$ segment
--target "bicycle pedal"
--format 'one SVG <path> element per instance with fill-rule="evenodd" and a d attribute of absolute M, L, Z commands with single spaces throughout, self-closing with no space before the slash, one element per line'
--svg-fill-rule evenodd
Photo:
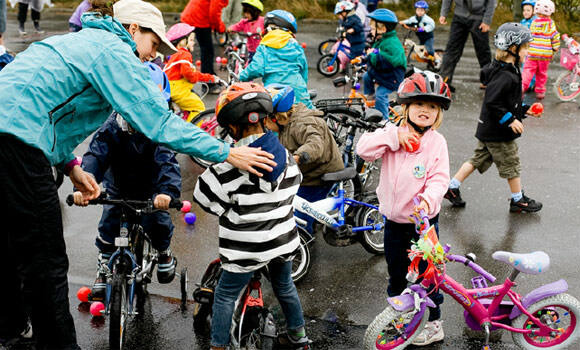
<path fill-rule="evenodd" d="M 336 230 L 336 234 L 337 238 L 341 239 L 350 237 L 351 235 L 352 237 L 352 226 L 347 224 L 341 226 Z"/>

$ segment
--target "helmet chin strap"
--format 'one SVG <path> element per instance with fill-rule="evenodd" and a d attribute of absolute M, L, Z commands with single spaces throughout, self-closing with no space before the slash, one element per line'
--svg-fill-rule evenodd
<path fill-rule="evenodd" d="M 416 124 L 409 118 L 407 118 L 407 123 L 417 132 L 422 135 L 423 134 L 431 128 L 431 126 L 421 127 Z"/>

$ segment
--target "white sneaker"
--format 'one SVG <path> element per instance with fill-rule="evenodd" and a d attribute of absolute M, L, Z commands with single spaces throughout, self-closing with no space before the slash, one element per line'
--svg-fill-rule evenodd
<path fill-rule="evenodd" d="M 412 342 L 413 345 L 419 346 L 423 346 L 428 345 L 435 342 L 442 341 L 444 338 L 444 332 L 442 326 L 442 320 L 437 320 L 435 321 L 427 322 L 426 326 L 416 338 Z"/>

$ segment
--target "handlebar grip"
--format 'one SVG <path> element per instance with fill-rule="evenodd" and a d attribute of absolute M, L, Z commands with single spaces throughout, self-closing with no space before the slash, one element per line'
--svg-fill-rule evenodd
<path fill-rule="evenodd" d="M 172 199 L 169 205 L 169 209 L 170 208 L 181 210 L 181 209 L 183 206 L 183 204 L 181 200 L 177 199 Z"/>
<path fill-rule="evenodd" d="M 68 206 L 72 206 L 74 203 L 74 198 L 73 194 L 68 194 L 70 195 L 67 195 L 66 199 L 66 203 Z"/>

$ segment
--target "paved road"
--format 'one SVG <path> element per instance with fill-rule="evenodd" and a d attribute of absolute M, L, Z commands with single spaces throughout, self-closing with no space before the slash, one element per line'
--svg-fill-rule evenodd
<path fill-rule="evenodd" d="M 518 292 L 524 294 L 541 285 L 563 278 L 568 281 L 570 294 L 580 297 L 579 229 L 580 225 L 578 200 L 580 148 L 578 142 L 580 110 L 577 103 L 559 103 L 550 90 L 544 104 L 547 111 L 542 119 L 526 120 L 524 136 L 518 141 L 523 170 L 522 180 L 526 194 L 544 203 L 544 210 L 535 214 L 509 214 L 508 209 L 509 192 L 506 182 L 498 177 L 494 167 L 483 176 L 475 174 L 461 188 L 467 204 L 466 209 L 454 209 L 444 202 L 440 219 L 441 241 L 452 245 L 453 252 L 460 254 L 474 252 L 482 266 L 501 280 L 509 274 L 509 267 L 490 258 L 495 250 L 522 252 L 545 250 L 551 257 L 551 269 L 539 276 L 523 275 L 518 276 Z M 308 329 L 318 349 L 359 349 L 364 328 L 385 305 L 387 271 L 384 258 L 370 255 L 360 246 L 341 248 L 329 247 L 321 238 L 313 247 L 314 262 L 311 272 L 298 287 L 305 314 L 309 320 Z M 80 343 L 83 349 L 106 349 L 107 327 L 93 323 L 87 313 L 78 311 L 74 294 L 80 285 L 90 285 L 94 277 L 96 253 L 93 243 L 101 208 L 70 208 L 63 205 L 63 216 L 70 266 L 71 299 Z M 168 285 L 152 284 L 151 309 L 131 332 L 131 349 L 200 349 L 208 347 L 205 339 L 196 339 L 192 331 L 190 313 L 182 314 L 173 298 L 178 297 L 179 285 L 175 282 Z M 458 68 L 455 84 L 458 89 L 451 108 L 446 114 L 441 131 L 448 141 L 452 173 L 469 157 L 476 143 L 474 133 L 484 91 L 478 90 L 478 68 L 472 46 L 468 45 Z M 191 281 L 198 281 L 206 266 L 217 255 L 217 220 L 193 205 L 199 219 L 194 227 L 185 225 L 180 214 L 174 214 L 175 230 L 172 246 L 181 266 L 188 266 Z M 320 41 L 332 36 L 334 29 L 331 25 L 302 23 L 298 40 L 308 43 L 307 53 L 310 64 L 309 86 L 319 91 L 319 97 L 340 97 L 345 91 L 333 88 L 329 80 L 320 76 L 314 66 L 318 56 L 315 49 Z M 465 337 L 460 307 L 448 297 L 443 305 L 445 341 L 426 349 L 479 349 L 482 343 Z M 183 199 L 191 200 L 192 190 L 200 170 L 188 157 L 179 155 L 183 178 Z M 66 15 L 52 11 L 44 15 L 43 25 L 50 35 L 66 31 Z M 9 14 L 8 44 L 11 49 L 21 50 L 34 38 L 18 39 L 11 37 L 15 31 L 14 14 Z M 458 281 L 468 285 L 474 274 L 460 265 L 449 265 L 447 271 Z M 503 335 L 501 343 L 494 344 L 494 349 L 516 349 L 509 335 Z M 443 47 L 448 33 L 439 29 L 435 46 Z M 561 71 L 553 64 L 549 72 L 550 84 Z M 60 191 L 62 199 L 70 190 L 70 184 L 65 182 Z M 86 140 L 75 152 L 81 156 L 87 145 Z M 211 107 L 216 99 L 208 97 L 206 104 Z"/>

